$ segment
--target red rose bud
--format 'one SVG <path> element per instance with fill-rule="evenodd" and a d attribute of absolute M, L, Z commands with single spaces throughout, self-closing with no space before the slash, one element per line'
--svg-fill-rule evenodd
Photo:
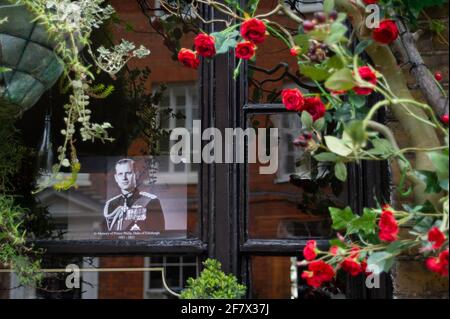
<path fill-rule="evenodd" d="M 441 72 L 436 72 L 434 75 L 435 79 L 440 82 L 441 81 L 443 80 L 443 77 Z"/>
<path fill-rule="evenodd" d="M 381 215 L 381 217 L 378 225 L 380 229 L 379 236 L 380 240 L 390 242 L 397 240 L 398 236 L 399 230 L 398 224 L 392 212 L 388 210 L 384 210 Z"/>
<path fill-rule="evenodd" d="M 197 69 L 200 63 L 200 61 L 198 58 L 196 53 L 191 50 L 183 48 L 179 51 L 178 58 L 179 62 L 183 64 L 185 66 L 190 68 Z"/>
<path fill-rule="evenodd" d="M 320 97 L 308 97 L 310 98 L 305 98 L 304 102 L 304 106 L 303 110 L 309 113 L 312 117 L 314 121 L 315 121 L 323 117 L 325 117 L 324 116 L 326 112 L 326 108 Z"/>
<path fill-rule="evenodd" d="M 301 53 L 301 51 L 300 47 L 296 46 L 290 49 L 290 55 L 296 57 Z"/>
<path fill-rule="evenodd" d="M 256 50 L 254 43 L 250 42 L 251 41 L 245 41 L 247 42 L 242 42 L 237 44 L 236 49 L 236 57 L 244 60 L 248 60 L 252 58 L 255 54 L 255 48 Z"/>
<path fill-rule="evenodd" d="M 355 259 L 351 258 L 346 258 L 341 264 L 341 268 L 352 276 L 358 276 L 361 272 L 362 274 L 363 270 L 361 264 L 356 261 Z"/>
<path fill-rule="evenodd" d="M 338 254 L 339 250 L 339 247 L 337 246 L 332 246 L 329 251 L 331 255 L 335 255 L 334 256 Z"/>
<path fill-rule="evenodd" d="M 441 120 L 444 124 L 448 125 L 449 123 L 449 115 L 447 114 L 445 114 L 441 116 Z"/>
<path fill-rule="evenodd" d="M 426 260 L 425 264 L 427 268 L 431 271 L 439 274 L 442 276 L 448 276 L 449 272 L 448 271 L 449 253 L 448 249 L 440 253 L 439 257 L 431 257 Z"/>
<path fill-rule="evenodd" d="M 381 20 L 379 27 L 373 30 L 373 32 L 372 36 L 375 41 L 379 43 L 388 45 L 395 41 L 398 37 L 399 35 L 399 31 L 396 24 L 393 20 L 383 20 L 382 22 Z"/>
<path fill-rule="evenodd" d="M 371 68 L 367 66 L 363 66 L 358 69 L 359 74 L 362 79 L 366 82 L 376 85 L 377 83 L 377 78 L 375 73 Z M 373 92 L 373 88 L 369 87 L 357 87 L 353 88 L 354 92 L 359 95 L 369 95 Z"/>
<path fill-rule="evenodd" d="M 445 241 L 445 234 L 440 231 L 439 228 L 435 227 L 432 227 L 428 233 L 428 241 L 433 243 L 432 248 L 435 249 L 439 249 Z"/>
<path fill-rule="evenodd" d="M 312 240 L 308 241 L 304 249 L 303 250 L 303 255 L 307 261 L 311 261 L 315 259 L 317 257 L 317 253 L 320 251 L 317 248 L 317 244 L 315 240 Z"/>
<path fill-rule="evenodd" d="M 338 17 L 338 12 L 335 10 L 334 10 L 330 12 L 328 18 L 332 21 L 336 20 Z"/>
<path fill-rule="evenodd" d="M 303 28 L 305 32 L 307 32 L 312 31 L 315 27 L 315 23 L 309 20 L 305 20 L 303 23 Z"/>
<path fill-rule="evenodd" d="M 316 12 L 314 15 L 315 19 L 320 23 L 325 23 L 326 21 L 326 14 L 325 16 L 324 12 Z"/>
<path fill-rule="evenodd" d="M 310 132 L 306 131 L 302 133 L 303 137 L 307 140 L 311 140 L 313 138 L 313 134 Z"/>
<path fill-rule="evenodd" d="M 266 37 L 266 27 L 263 21 L 260 20 L 255 18 L 251 18 L 244 21 L 241 27 L 241 34 L 244 39 L 248 41 L 250 41 L 256 44 L 261 44 L 259 43 L 265 42 L 264 41 Z"/>
<path fill-rule="evenodd" d="M 305 102 L 303 95 L 299 89 L 286 89 L 282 91 L 282 101 L 285 106 L 287 110 L 294 111 L 299 111 L 303 110 L 303 109 Z"/>
<path fill-rule="evenodd" d="M 306 147 L 308 145 L 308 141 L 305 139 L 303 135 L 300 135 L 300 136 L 296 138 L 293 142 L 294 145 L 298 147 Z"/>
<path fill-rule="evenodd" d="M 195 37 L 194 41 L 194 45 L 196 50 L 198 54 L 206 58 L 211 58 L 215 56 L 216 52 L 215 45 L 215 41 L 214 37 L 211 36 L 203 33 L 200 34 Z"/>

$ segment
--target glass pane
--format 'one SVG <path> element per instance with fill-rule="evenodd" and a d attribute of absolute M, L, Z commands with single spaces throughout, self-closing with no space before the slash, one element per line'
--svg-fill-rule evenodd
<path fill-rule="evenodd" d="M 154 269 L 162 267 L 161 263 L 164 258 L 174 265 L 165 267 L 165 279 L 172 292 L 179 293 L 186 283 L 187 278 L 192 277 L 197 278 L 197 267 L 182 262 L 182 258 L 177 256 L 166 257 L 158 256 L 153 257 L 135 256 L 72 257 L 54 257 L 47 257 L 43 260 L 42 269 L 58 270 L 58 272 L 51 272 L 45 273 L 43 283 L 37 287 L 31 286 L 21 286 L 16 275 L 9 273 L 0 273 L 0 299 L 139 299 L 156 298 L 160 299 L 175 298 L 164 286 L 160 269 Z M 67 288 L 66 281 L 71 273 L 65 271 L 68 264 L 80 270 L 79 288 Z M 197 256 L 184 257 L 190 261 L 197 263 Z M 75 279 L 69 279 L 75 284 Z"/>
<path fill-rule="evenodd" d="M 274 150 L 267 148 L 264 153 L 271 153 L 270 163 L 278 163 L 274 173 L 265 174 L 261 169 L 269 165 L 258 162 L 248 164 L 249 177 L 248 184 L 248 229 L 250 238 L 267 239 L 271 238 L 290 239 L 304 237 L 326 238 L 332 234 L 328 207 L 333 206 L 339 207 L 345 206 L 346 200 L 343 184 L 337 181 L 331 172 L 329 167 L 321 166 L 300 148 L 293 146 L 293 140 L 302 133 L 300 118 L 296 113 L 282 113 L 250 115 L 248 119 L 248 125 L 257 128 L 279 128 Z M 248 144 L 249 152 L 253 152 L 260 147 L 258 140 L 254 140 Z"/>
<path fill-rule="evenodd" d="M 346 298 L 346 292 L 348 289 L 349 283 L 346 276 L 340 276 L 334 281 L 322 287 L 317 289 L 309 287 L 301 278 L 301 274 L 304 269 L 297 266 L 299 260 L 295 257 L 283 257 L 253 256 L 251 259 L 251 289 L 252 297 L 258 299 L 342 299 Z M 358 282 L 359 287 L 363 287 L 363 282 Z M 362 279 L 358 278 L 353 281 Z"/>
<path fill-rule="evenodd" d="M 80 134 L 75 135 L 77 153 L 81 166 L 76 188 L 60 192 L 50 187 L 36 195 L 36 201 L 40 202 L 46 213 L 42 218 L 47 222 L 48 229 L 42 231 L 36 236 L 43 239 L 50 239 L 50 234 L 60 239 L 81 240 L 150 240 L 162 238 L 176 238 L 197 237 L 198 225 L 198 174 L 194 171 L 187 171 L 184 164 L 175 165 L 168 155 L 175 141 L 170 142 L 170 131 L 178 127 L 190 129 L 192 120 L 198 119 L 198 71 L 181 66 L 176 57 L 178 39 L 172 39 L 154 30 L 152 24 L 156 18 L 153 12 L 146 12 L 153 16 L 151 22 L 137 2 L 125 2 L 115 1 L 114 6 L 122 20 L 132 25 L 132 31 L 114 23 L 110 23 L 95 31 L 93 49 L 111 42 L 119 42 L 123 38 L 150 49 L 151 54 L 143 59 L 132 59 L 123 72 L 118 73 L 116 81 L 105 75 L 99 75 L 95 83 L 114 86 L 113 92 L 105 99 L 90 98 L 93 121 L 97 123 L 107 122 L 111 124 L 110 135 L 114 140 L 110 142 L 90 141 L 83 143 Z M 63 128 L 65 115 L 63 105 L 67 103 L 68 95 L 61 94 L 56 86 L 51 95 L 46 95 L 24 115 L 18 124 L 27 146 L 34 149 L 50 134 L 50 140 L 43 151 L 46 161 L 41 161 L 42 154 L 37 157 L 31 155 L 29 172 L 20 172 L 20 176 L 29 176 L 36 165 L 42 172 L 58 162 L 56 149 L 64 140 L 60 133 Z M 182 47 L 193 42 L 194 33 L 178 28 L 183 34 Z M 44 121 L 46 113 L 51 113 L 48 123 Z M 65 177 L 70 178 L 69 170 L 64 170 Z M 173 19 L 172 23 L 187 23 Z M 191 20 L 188 25 L 195 27 Z"/>

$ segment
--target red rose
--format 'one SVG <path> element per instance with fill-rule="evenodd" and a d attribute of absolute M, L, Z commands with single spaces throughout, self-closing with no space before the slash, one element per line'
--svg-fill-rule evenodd
<path fill-rule="evenodd" d="M 215 41 L 214 37 L 203 33 L 197 35 L 194 41 L 195 48 L 199 55 L 200 55 L 206 58 L 211 58 L 215 56 L 216 52 L 215 45 Z"/>
<path fill-rule="evenodd" d="M 304 105 L 305 101 L 303 95 L 300 90 L 296 89 L 284 89 L 282 92 L 282 101 L 285 106 L 287 110 L 294 111 L 299 111 L 303 110 Z"/>
<path fill-rule="evenodd" d="M 311 240 L 309 241 L 308 241 L 303 251 L 303 254 L 305 258 L 307 261 L 311 261 L 315 259 L 317 256 L 318 249 L 317 248 L 317 244 L 315 240 Z"/>
<path fill-rule="evenodd" d="M 303 110 L 308 112 L 312 117 L 314 121 L 315 121 L 321 118 L 325 115 L 326 111 L 325 105 L 319 97 L 308 97 L 310 98 L 305 98 L 304 103 L 305 101 Z"/>
<path fill-rule="evenodd" d="M 266 27 L 264 23 L 264 22 L 255 18 L 251 18 L 244 21 L 241 27 L 241 34 L 243 38 L 256 44 L 261 44 L 259 43 L 265 42 L 264 41 L 266 37 Z"/>
<path fill-rule="evenodd" d="M 397 240 L 399 229 L 398 224 L 392 212 L 388 210 L 384 210 L 381 215 L 381 217 L 378 225 L 379 225 L 380 230 L 379 234 L 379 238 L 383 241 L 387 241 L 389 242 Z"/>
<path fill-rule="evenodd" d="M 242 42 L 236 45 L 236 57 L 241 59 L 248 60 L 252 58 L 255 54 L 255 46 L 252 42 L 246 41 L 248 42 Z"/>
<path fill-rule="evenodd" d="M 313 261 L 308 266 L 308 271 L 303 272 L 301 277 L 306 280 L 308 285 L 312 286 L 317 288 L 321 286 L 323 282 L 327 282 L 333 279 L 335 274 L 333 268 L 328 264 L 323 261 Z"/>
<path fill-rule="evenodd" d="M 353 276 L 356 276 L 360 274 L 363 270 L 361 264 L 357 262 L 354 258 L 346 258 L 341 264 L 341 268 L 346 272 L 350 273 L 352 277 Z"/>
<path fill-rule="evenodd" d="M 440 231 L 437 227 L 433 227 L 428 233 L 428 241 L 432 242 L 434 243 L 432 247 L 434 249 L 439 249 L 445 241 L 445 234 Z"/>
<path fill-rule="evenodd" d="M 431 257 L 426 260 L 426 266 L 430 271 L 435 272 L 443 276 L 448 276 L 449 272 L 448 271 L 449 253 L 448 249 L 440 253 L 439 257 Z"/>
<path fill-rule="evenodd" d="M 377 78 L 375 73 L 371 68 L 367 66 L 363 66 L 358 69 L 358 72 L 363 81 L 376 85 L 377 83 Z M 373 88 L 369 87 L 357 87 L 353 88 L 354 92 L 359 95 L 369 95 L 373 92 Z"/>
<path fill-rule="evenodd" d="M 378 0 L 363 0 L 365 4 L 377 4 Z"/>
<path fill-rule="evenodd" d="M 361 260 L 361 265 L 362 273 L 363 271 L 366 276 L 372 275 L 372 272 L 368 271 L 367 272 L 368 263 L 367 265 L 367 261 L 366 259 L 362 261 Z"/>
<path fill-rule="evenodd" d="M 441 121 L 446 125 L 450 124 L 449 123 L 449 115 L 447 114 L 445 114 L 441 116 Z"/>
<path fill-rule="evenodd" d="M 383 20 L 382 22 L 381 20 L 379 27 L 374 29 L 373 32 L 372 36 L 374 40 L 382 44 L 390 44 L 394 41 L 396 40 L 399 35 L 399 31 L 396 24 L 393 20 Z"/>
<path fill-rule="evenodd" d="M 185 66 L 190 68 L 197 69 L 200 63 L 200 61 L 198 58 L 196 53 L 191 50 L 183 48 L 179 51 L 178 58 L 179 62 L 180 62 Z"/>

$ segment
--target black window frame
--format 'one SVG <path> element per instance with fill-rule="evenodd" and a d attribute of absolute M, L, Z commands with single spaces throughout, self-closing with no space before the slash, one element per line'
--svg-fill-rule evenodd
<path fill-rule="evenodd" d="M 90 256 L 119 255 L 128 256 L 132 255 L 149 256 L 169 255 L 209 257 L 218 259 L 222 264 L 224 272 L 236 274 L 241 282 L 251 288 L 250 261 L 251 256 L 299 256 L 308 239 L 289 240 L 279 239 L 248 239 L 247 215 L 248 211 L 247 195 L 248 173 L 247 164 L 207 164 L 201 163 L 199 171 L 198 198 L 199 204 L 197 238 L 171 240 L 171 239 L 141 241 L 121 240 L 114 241 L 90 240 L 43 240 L 35 241 L 36 246 L 44 248 L 49 255 L 69 255 Z M 238 63 L 232 51 L 208 62 L 202 61 L 199 72 L 199 105 L 202 123 L 202 130 L 208 127 L 215 127 L 224 132 L 225 128 L 247 128 L 247 115 L 257 112 L 288 112 L 282 105 L 272 104 L 248 105 L 248 67 L 247 63 L 242 63 L 238 79 L 234 80 L 233 72 Z M 356 211 L 361 211 L 364 206 L 375 205 L 372 194 L 369 190 L 378 190 L 380 198 L 390 198 L 390 175 L 387 163 L 378 162 L 359 165 L 349 165 L 349 193 L 348 203 Z M 352 298 L 385 298 L 391 295 L 387 277 L 382 289 L 374 293 L 361 289 L 356 284 Z M 215 12 L 210 8 L 204 7 L 204 17 L 211 19 L 225 18 L 221 13 Z M 219 23 L 204 25 L 205 32 L 220 31 L 224 26 Z M 317 243 L 322 250 L 328 248 L 328 240 L 320 239 Z M 368 98 L 369 105 L 375 103 L 378 97 Z M 240 0 L 241 4 L 245 6 L 246 0 Z M 250 290 L 247 297 L 253 296 Z"/>

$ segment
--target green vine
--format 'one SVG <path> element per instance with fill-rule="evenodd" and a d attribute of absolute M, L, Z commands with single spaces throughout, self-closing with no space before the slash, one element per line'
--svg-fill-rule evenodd
<path fill-rule="evenodd" d="M 115 12 L 112 6 L 106 5 L 104 0 L 81 1 L 60 0 L 56 1 L 40 0 L 11 0 L 11 3 L 24 5 L 35 17 L 35 21 L 44 26 L 55 44 L 55 51 L 64 66 L 62 88 L 71 92 L 68 103 L 64 105 L 66 129 L 61 132 L 64 136 L 64 142 L 58 149 L 58 162 L 53 168 L 53 175 L 42 179 L 37 191 L 53 186 L 59 190 L 67 189 L 76 184 L 76 175 L 79 170 L 79 163 L 76 157 L 75 142 L 75 135 L 78 131 L 83 141 L 92 141 L 99 140 L 103 142 L 113 140 L 108 133 L 111 124 L 107 122 L 99 123 L 91 123 L 90 97 L 104 98 L 112 92 L 112 86 L 105 88 L 95 84 L 94 65 L 88 64 L 82 59 L 80 52 L 84 47 L 87 51 L 98 69 L 107 73 L 113 78 L 132 57 L 143 58 L 151 52 L 143 47 L 136 48 L 134 44 L 125 40 L 109 49 L 102 46 L 94 50 L 90 37 L 93 30 L 98 28 L 112 17 Z M 60 172 L 62 168 L 71 168 L 73 175 L 69 178 L 64 177 Z"/>

